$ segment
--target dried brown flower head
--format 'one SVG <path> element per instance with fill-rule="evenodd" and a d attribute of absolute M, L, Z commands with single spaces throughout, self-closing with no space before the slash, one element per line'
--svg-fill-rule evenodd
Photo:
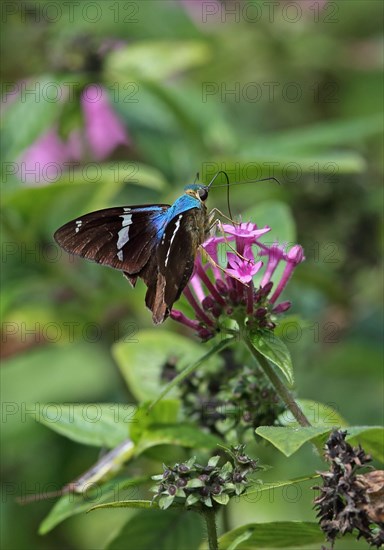
<path fill-rule="evenodd" d="M 364 537 L 371 546 L 381 547 L 384 542 L 384 506 L 383 502 L 384 490 L 384 472 L 377 470 L 362 474 L 356 473 L 373 459 L 359 446 L 353 447 L 345 441 L 347 431 L 337 430 L 331 434 L 325 446 L 325 457 L 330 466 L 329 472 L 319 472 L 323 480 L 323 486 L 313 488 L 320 491 L 320 495 L 314 501 L 318 514 L 320 526 L 333 546 L 336 537 L 357 530 L 357 538 Z"/>

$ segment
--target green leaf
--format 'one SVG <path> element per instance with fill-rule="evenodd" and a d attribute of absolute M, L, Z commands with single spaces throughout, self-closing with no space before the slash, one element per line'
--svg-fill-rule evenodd
<path fill-rule="evenodd" d="M 120 48 L 109 55 L 105 63 L 105 70 L 106 78 L 126 84 L 128 78 L 130 83 L 142 80 L 164 81 L 180 71 L 185 71 L 191 68 L 208 63 L 210 59 L 210 51 L 208 46 L 200 41 L 167 41 L 149 42 L 141 41 L 136 43 L 132 43 L 125 48 Z"/>
<path fill-rule="evenodd" d="M 155 501 L 143 500 L 122 500 L 120 501 L 116 501 L 105 504 L 96 505 L 88 509 L 88 512 L 90 512 L 101 509 L 122 508 L 147 509 L 156 509 L 160 507 Z"/>
<path fill-rule="evenodd" d="M 320 478 L 319 474 L 312 474 L 307 476 L 303 476 L 289 480 L 282 481 L 268 482 L 264 482 L 259 484 L 255 487 L 253 486 L 246 491 L 242 496 L 247 497 L 251 495 L 256 494 L 267 491 L 282 487 L 293 485 L 300 483 L 305 482 L 309 480 Z"/>
<path fill-rule="evenodd" d="M 220 456 L 214 456 L 209 459 L 208 464 L 209 467 L 216 467 L 218 463 L 220 460 Z"/>
<path fill-rule="evenodd" d="M 268 151 L 274 152 L 275 156 L 277 151 L 284 153 L 285 158 L 287 155 L 287 151 L 291 152 L 295 151 L 302 152 L 306 150 L 310 152 L 315 151 L 317 154 L 320 148 L 334 147 L 340 145 L 344 147 L 348 144 L 360 143 L 365 138 L 376 135 L 381 132 L 381 117 L 377 115 L 371 115 L 366 117 L 356 118 L 349 120 L 329 120 L 308 126 L 274 134 L 269 136 L 263 135 L 263 140 L 254 140 L 250 146 L 243 148 L 242 153 L 243 158 L 250 156 L 251 158 L 255 154 L 259 155 Z M 334 159 L 338 163 L 337 158 Z"/>
<path fill-rule="evenodd" d="M 364 449 L 368 453 L 381 462 L 384 463 L 384 428 L 380 426 L 363 426 L 361 427 L 347 427 L 348 434 L 346 438 L 351 445 L 356 445 L 360 444 Z"/>
<path fill-rule="evenodd" d="M 114 393 L 117 383 L 113 368 L 113 362 L 102 346 L 95 343 L 90 344 L 82 343 L 62 344 L 58 343 L 49 345 L 35 347 L 27 353 L 21 353 L 3 361 L 3 367 L 0 371 L 0 384 L 3 402 L 16 404 L 18 411 L 23 410 L 31 411 L 26 414 L 24 421 L 20 421 L 20 416 L 16 414 L 9 414 L 2 426 L 2 433 L 12 445 L 23 445 L 36 426 L 35 421 L 47 416 L 47 408 L 51 410 L 51 416 L 56 409 L 58 419 L 62 412 L 59 403 L 75 400 L 80 401 L 84 399 L 94 400 L 107 393 Z M 53 428 L 56 423 L 52 422 L 48 425 Z M 122 405 L 122 410 L 126 412 L 126 406 Z M 41 403 L 47 403 L 46 407 Z M 115 409 L 116 415 L 119 409 Z"/>
<path fill-rule="evenodd" d="M 57 181 L 54 185 L 65 185 L 68 193 L 68 186 L 73 186 L 73 184 L 85 184 L 92 185 L 92 195 L 86 207 L 91 210 L 100 208 L 106 204 L 118 193 L 125 184 L 133 184 L 155 190 L 159 191 L 165 189 L 167 185 L 165 180 L 160 171 L 152 167 L 136 161 L 116 161 L 99 164 L 93 163 L 80 168 L 65 172 Z"/>
<path fill-rule="evenodd" d="M 124 491 L 128 489 L 130 495 L 137 496 L 138 486 L 147 482 L 148 478 L 143 477 L 117 482 L 115 480 L 87 491 L 85 495 L 73 493 L 73 492 L 65 494 L 58 500 L 49 513 L 39 526 L 39 534 L 43 535 L 47 533 L 60 523 L 71 516 L 86 512 L 90 509 L 95 502 L 99 503 L 115 499 L 117 495 L 120 497 L 124 495 Z"/>
<path fill-rule="evenodd" d="M 151 330 L 140 331 L 138 338 L 138 345 L 121 341 L 113 345 L 112 353 L 131 392 L 138 401 L 145 401 L 149 399 L 155 399 L 160 393 L 162 371 L 168 360 L 177 361 L 177 366 L 180 370 L 192 363 L 201 355 L 201 345 L 183 336 L 164 330 Z M 208 364 L 212 366 L 221 362 L 220 357 L 213 357 Z M 172 391 L 171 396 L 176 394 Z"/>
<path fill-rule="evenodd" d="M 280 178 L 287 179 L 292 178 L 295 182 L 301 175 L 312 174 L 317 178 L 320 174 L 328 175 L 330 183 L 333 179 L 336 183 L 339 174 L 351 174 L 363 172 L 366 168 L 366 162 L 363 156 L 356 152 L 342 152 L 323 154 L 313 153 L 309 150 L 307 156 L 305 153 L 305 147 L 297 151 L 292 151 L 292 153 L 287 153 L 287 149 L 279 151 L 271 145 L 271 148 L 265 149 L 268 145 L 263 143 L 253 154 L 249 153 L 249 148 L 246 144 L 246 149 L 235 156 L 231 155 L 229 159 L 225 159 L 215 157 L 216 164 L 220 165 L 225 162 L 226 169 L 230 172 L 232 166 L 237 166 L 241 165 L 248 166 L 253 165 L 258 167 L 257 178 L 268 177 L 271 173 L 271 168 L 273 165 L 273 173 L 280 181 Z"/>
<path fill-rule="evenodd" d="M 175 445 L 183 447 L 199 449 L 213 449 L 220 443 L 220 439 L 208 433 L 203 432 L 195 426 L 188 424 L 177 424 L 168 426 L 163 425 L 158 427 L 153 427 L 143 433 L 137 445 L 136 452 L 137 455 L 152 447 L 159 445 Z"/>
<path fill-rule="evenodd" d="M 93 403 L 90 404 L 44 404 L 42 410 L 44 414 L 39 415 L 38 421 L 60 434 L 80 443 L 103 447 L 113 448 L 123 441 L 128 437 L 129 423 L 132 419 L 132 406 L 120 404 L 107 404 Z"/>
<path fill-rule="evenodd" d="M 332 430 L 328 427 L 279 427 L 261 426 L 256 429 L 256 433 L 269 441 L 284 454 L 288 457 L 295 453 L 305 442 L 313 442 L 319 445 L 323 445 L 328 437 Z M 365 426 L 349 427 L 344 428 L 348 433 L 346 439 L 353 445 L 360 443 L 363 448 L 368 452 L 372 453 L 375 457 L 382 461 L 383 459 L 383 440 L 384 428 L 377 426 Z"/>
<path fill-rule="evenodd" d="M 107 548 L 110 550 L 126 550 L 128 547 L 137 550 L 147 550 L 151 549 L 162 550 L 168 550 L 172 549 L 183 550 L 191 550 L 199 547 L 203 537 L 203 530 L 202 521 L 198 514 L 191 512 L 169 510 L 165 511 L 155 510 L 144 510 L 138 513 L 130 520 L 126 523 L 118 535 L 109 544 Z"/>
<path fill-rule="evenodd" d="M 180 406 L 180 402 L 177 400 L 172 400 L 164 400 L 156 405 L 157 406 L 149 410 L 149 403 L 143 403 L 138 406 L 130 429 L 130 436 L 135 443 L 139 442 L 143 433 L 147 431 L 152 425 L 156 425 L 158 428 L 162 424 L 172 424 L 177 422 Z"/>
<path fill-rule="evenodd" d="M 229 501 L 229 495 L 224 493 L 223 494 L 217 495 L 212 495 L 212 499 L 218 503 L 222 505 L 227 505 Z"/>
<path fill-rule="evenodd" d="M 167 188 L 167 184 L 161 172 L 153 167 L 137 161 L 115 161 L 95 164 L 91 163 L 85 167 L 73 169 L 63 173 L 59 179 L 48 187 L 23 188 L 12 192 L 6 195 L 8 198 L 6 205 L 10 201 L 16 192 L 25 197 L 32 195 L 38 196 L 49 194 L 51 201 L 57 193 L 63 193 L 73 189 L 73 186 L 83 185 L 92 187 L 93 191 L 99 194 L 99 191 L 112 186 L 114 193 L 118 191 L 127 183 L 136 185 L 159 191 L 163 190 Z M 90 187 L 86 188 L 89 194 Z M 23 200 L 27 202 L 28 198 Z"/>
<path fill-rule="evenodd" d="M 197 147 L 199 146 L 201 137 L 201 130 L 200 121 L 188 109 L 186 105 L 182 103 L 175 93 L 173 89 L 163 84 L 152 81 L 144 84 L 147 89 L 151 92 L 162 105 L 165 112 L 172 114 L 174 119 L 178 122 L 181 132 L 185 134 L 185 138 L 190 140 L 195 143 Z"/>
<path fill-rule="evenodd" d="M 168 509 L 173 503 L 176 495 L 172 496 L 170 495 L 163 495 L 159 500 L 159 507 L 164 510 Z"/>
<path fill-rule="evenodd" d="M 347 422 L 345 420 L 335 409 L 328 405 L 311 400 L 300 399 L 296 401 L 302 411 L 309 421 L 312 426 L 317 427 L 328 427 L 328 429 L 334 427 L 342 427 L 347 426 Z M 291 412 L 288 409 L 278 417 L 279 423 L 285 426 L 294 427 L 299 425 L 297 421 L 293 416 Z"/>
<path fill-rule="evenodd" d="M 219 540 L 219 544 L 220 550 L 254 550 L 263 548 L 299 548 L 311 544 L 324 542 L 325 537 L 318 524 L 313 522 L 285 521 L 281 522 L 259 523 L 248 524 L 232 530 L 224 534 Z"/>
<path fill-rule="evenodd" d="M 233 467 L 231 463 L 229 461 L 225 463 L 221 470 L 223 474 L 229 473 L 233 471 Z"/>
<path fill-rule="evenodd" d="M 304 443 L 311 441 L 318 437 L 330 432 L 330 428 L 312 427 L 296 427 L 298 428 L 283 427 L 261 426 L 256 429 L 256 433 L 274 445 L 279 450 L 288 457 L 295 453 Z"/>
<path fill-rule="evenodd" d="M 199 488 L 204 486 L 205 484 L 205 482 L 197 478 L 193 478 L 195 479 L 190 479 L 187 484 L 187 486 L 189 489 L 194 488 Z"/>
<path fill-rule="evenodd" d="M 257 333 L 250 336 L 250 340 L 254 347 L 266 358 L 278 367 L 284 375 L 291 387 L 294 383 L 294 378 L 293 369 L 290 352 L 282 340 L 271 333 L 267 335 Z"/>
<path fill-rule="evenodd" d="M 199 497 L 196 494 L 192 493 L 187 497 L 186 502 L 186 506 L 191 506 L 200 501 Z"/>

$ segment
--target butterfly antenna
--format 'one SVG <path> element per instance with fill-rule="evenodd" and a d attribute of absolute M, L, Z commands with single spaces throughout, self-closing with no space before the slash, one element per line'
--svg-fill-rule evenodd
<path fill-rule="evenodd" d="M 224 174 L 229 185 L 229 180 L 228 175 L 225 171 L 221 170 L 219 171 L 218 171 L 207 186 L 207 188 L 210 188 L 214 182 L 220 174 Z M 225 185 L 227 185 L 226 183 Z"/>
<path fill-rule="evenodd" d="M 232 221 L 232 223 L 234 223 L 230 206 L 230 185 L 228 175 L 225 173 L 226 178 L 227 182 L 227 203 L 229 216 Z"/>
<path fill-rule="evenodd" d="M 230 184 L 229 179 L 227 172 L 220 170 L 215 175 L 210 182 L 207 187 L 210 188 L 216 179 L 220 174 L 224 175 L 226 179 L 226 184 L 224 184 L 227 188 L 227 203 L 228 207 L 229 217 L 233 223 L 233 219 L 230 206 L 229 193 L 229 188 Z"/>
<path fill-rule="evenodd" d="M 253 183 L 267 181 L 273 180 L 274 181 L 280 185 L 281 185 L 280 181 L 277 178 L 273 177 L 265 177 L 267 178 L 263 178 L 256 180 L 254 180 Z"/>
<path fill-rule="evenodd" d="M 272 180 L 276 182 L 280 185 L 281 185 L 280 181 L 277 178 L 273 177 L 265 177 L 267 178 L 263 178 L 255 180 L 251 180 L 239 182 L 229 183 L 216 185 L 215 188 L 230 185 L 239 185 L 246 184 L 255 183 Z"/>

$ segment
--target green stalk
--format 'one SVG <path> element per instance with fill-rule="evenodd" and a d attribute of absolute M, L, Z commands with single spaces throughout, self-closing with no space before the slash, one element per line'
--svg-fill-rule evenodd
<path fill-rule="evenodd" d="M 244 335 L 244 341 L 253 356 L 263 371 L 266 376 L 272 384 L 279 396 L 293 415 L 299 424 L 304 427 L 310 427 L 311 424 L 298 405 L 290 391 L 288 390 L 267 360 L 252 344 L 248 336 Z"/>
<path fill-rule="evenodd" d="M 208 509 L 206 506 L 202 513 L 206 522 L 207 532 L 208 538 L 209 550 L 218 550 L 218 542 L 216 524 L 216 514 L 214 509 Z"/>

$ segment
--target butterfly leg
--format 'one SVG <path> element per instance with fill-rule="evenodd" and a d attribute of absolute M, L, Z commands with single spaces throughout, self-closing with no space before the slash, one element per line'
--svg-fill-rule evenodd
<path fill-rule="evenodd" d="M 233 252 L 240 258 L 245 261 L 249 262 L 251 261 L 250 259 L 245 257 L 236 250 L 230 243 L 227 238 L 223 229 L 221 225 L 219 223 L 219 229 L 224 239 L 225 244 L 227 245 L 229 249 Z"/>
<path fill-rule="evenodd" d="M 216 216 L 214 211 L 211 211 L 209 215 L 208 222 L 208 232 L 211 236 L 213 233 L 213 229 L 214 229 L 219 225 L 220 221 Z"/>
<path fill-rule="evenodd" d="M 228 241 L 222 228 L 220 220 L 214 216 L 217 213 L 219 213 L 225 217 L 229 220 L 225 215 L 221 213 L 221 211 L 215 208 L 214 207 L 209 214 L 209 232 L 212 233 L 212 229 L 217 226 L 218 226 L 221 233 L 228 248 L 232 251 L 239 257 L 243 260 L 245 261 L 249 261 L 249 259 L 241 255 Z"/>
<path fill-rule="evenodd" d="M 227 216 L 223 213 L 217 208 L 213 208 L 209 213 L 209 218 L 212 219 L 210 218 L 214 219 L 215 218 L 217 214 L 221 217 L 228 221 L 232 224 L 236 224 L 233 219 Z"/>
<path fill-rule="evenodd" d="M 202 246 L 201 248 L 201 254 L 203 258 L 207 260 L 210 264 L 217 268 L 225 274 L 228 275 L 226 268 L 223 267 L 214 260 Z M 238 278 L 233 276 L 234 275 L 230 275 L 231 277 L 232 278 L 240 282 L 243 286 L 248 287 L 249 285 L 245 283 Z"/>

